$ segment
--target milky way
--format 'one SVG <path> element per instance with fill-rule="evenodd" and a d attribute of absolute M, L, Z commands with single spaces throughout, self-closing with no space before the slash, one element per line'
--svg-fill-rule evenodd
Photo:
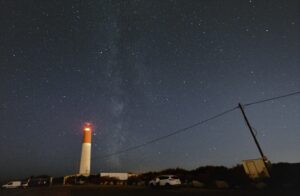
<path fill-rule="evenodd" d="M 0 132 L 0 172 L 2 178 L 8 178 L 41 174 L 64 175 L 78 172 L 82 137 L 82 126 L 85 121 L 92 122 L 95 128 L 92 149 L 92 173 L 103 171 L 142 171 L 157 170 L 172 167 L 194 168 L 204 165 L 220 165 L 231 166 L 241 163 L 242 159 L 258 158 L 259 154 L 239 110 L 235 110 L 220 118 L 159 142 L 120 155 L 103 158 L 107 155 L 148 141 L 207 118 L 242 103 L 247 103 L 300 90 L 299 41 L 299 1 L 197 1 L 172 0 L 160 1 L 137 0 L 119 1 L 23 1 L 1 1 L 0 6 Z M 300 134 L 300 116 L 299 95 L 247 107 L 246 112 L 265 153 L 272 162 L 299 162 Z"/>

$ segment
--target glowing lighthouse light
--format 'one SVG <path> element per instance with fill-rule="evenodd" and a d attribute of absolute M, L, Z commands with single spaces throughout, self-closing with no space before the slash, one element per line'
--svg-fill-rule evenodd
<path fill-rule="evenodd" d="M 88 176 L 90 175 L 90 170 L 91 152 L 91 143 L 92 131 L 92 127 L 90 123 L 85 123 L 83 130 L 84 135 L 83 136 L 82 150 L 81 157 L 79 174 L 81 175 Z"/>
<path fill-rule="evenodd" d="M 91 128 L 90 127 L 86 127 L 85 126 L 84 131 L 91 131 Z"/>

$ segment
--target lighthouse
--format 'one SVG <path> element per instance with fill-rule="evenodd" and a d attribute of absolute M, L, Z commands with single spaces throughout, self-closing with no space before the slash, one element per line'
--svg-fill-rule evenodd
<path fill-rule="evenodd" d="M 79 175 L 88 176 L 90 175 L 91 154 L 91 145 L 92 129 L 92 125 L 89 123 L 85 123 L 84 127 L 83 128 L 83 139 L 81 156 L 80 165 Z"/>

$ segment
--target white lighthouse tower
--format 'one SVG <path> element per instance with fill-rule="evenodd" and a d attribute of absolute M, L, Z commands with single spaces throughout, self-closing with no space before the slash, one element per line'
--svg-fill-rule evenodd
<path fill-rule="evenodd" d="M 92 127 L 90 123 L 85 123 L 83 130 L 84 133 L 83 138 L 82 149 L 80 165 L 79 175 L 88 176 L 90 175 L 91 154 L 91 143 L 92 131 Z"/>

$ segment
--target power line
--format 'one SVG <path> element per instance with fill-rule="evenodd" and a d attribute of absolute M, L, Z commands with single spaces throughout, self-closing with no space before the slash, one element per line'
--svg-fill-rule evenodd
<path fill-rule="evenodd" d="M 170 137 L 178 134 L 184 132 L 188 131 L 190 129 L 205 123 L 209 121 L 213 120 L 222 116 L 233 111 L 239 107 L 237 106 L 210 117 L 211 118 L 208 118 L 199 122 L 193 124 L 189 126 L 179 129 L 168 134 L 145 142 L 141 144 L 130 147 L 126 149 L 115 152 L 102 156 L 97 156 L 93 158 L 92 159 L 92 160 L 100 158 L 106 158 L 117 155 L 121 154 L 138 149 L 148 145 L 159 141 Z M 287 97 L 295 95 L 300 94 L 300 91 L 296 91 L 298 92 L 295 92 L 279 96 L 271 98 L 260 100 L 252 102 L 245 104 L 242 105 L 244 106 L 248 106 L 261 103 L 270 101 Z"/>
<path fill-rule="evenodd" d="M 212 120 L 216 119 L 224 115 L 233 111 L 239 107 L 235 107 L 230 109 L 229 109 L 204 120 L 201 121 L 193 124 L 189 126 L 179 129 L 168 134 L 145 142 L 141 144 L 134 146 L 128 148 L 123 150 L 119 151 L 106 155 L 99 157 L 100 156 L 92 158 L 93 160 L 99 158 L 105 158 L 121 154 L 131 151 L 132 151 L 145 146 L 159 141 L 170 137 L 178 134 L 184 132 L 188 131 L 190 129 L 205 123 Z"/>
<path fill-rule="evenodd" d="M 296 91 L 298 92 L 295 92 L 279 96 L 271 98 L 260 100 L 245 104 L 242 105 L 244 106 L 248 106 L 261 103 L 270 101 L 283 98 L 296 95 L 299 94 L 300 94 L 300 91 Z"/>

